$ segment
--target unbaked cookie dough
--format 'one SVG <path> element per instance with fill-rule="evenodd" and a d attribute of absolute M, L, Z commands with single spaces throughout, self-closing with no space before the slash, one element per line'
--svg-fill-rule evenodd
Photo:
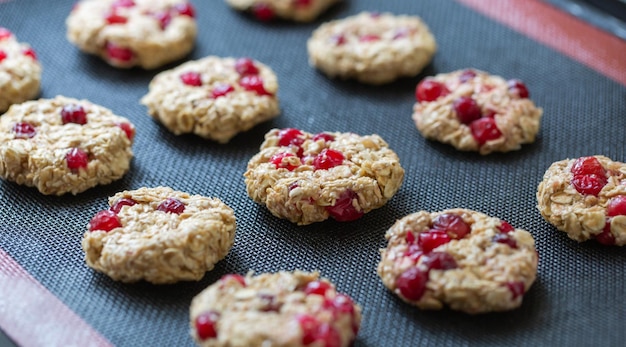
<path fill-rule="evenodd" d="M 604 156 L 598 155 L 572 159 L 568 159 L 552 163 L 544 174 L 543 181 L 539 184 L 537 194 L 537 207 L 544 219 L 553 225 L 559 230 L 566 232 L 570 238 L 579 242 L 594 239 L 603 245 L 614 245 L 621 246 L 626 245 L 626 164 L 612 160 Z"/>
<path fill-rule="evenodd" d="M 529 99 L 529 93 L 526 87 L 521 81 L 514 79 L 507 81 L 500 77 L 473 69 L 465 69 L 426 78 L 419 83 L 416 89 L 416 102 L 413 109 L 413 119 L 417 128 L 425 138 L 449 144 L 462 151 L 476 151 L 484 155 L 494 152 L 506 152 L 520 149 L 522 144 L 533 143 L 538 132 L 543 111 Z"/>
<path fill-rule="evenodd" d="M 120 68 L 141 67 L 145 69 L 153 69 L 182 58 L 190 52 L 194 45 L 197 32 L 194 7 L 186 0 L 82 0 L 76 4 L 66 21 L 68 40 L 85 52 L 99 56 L 111 65 Z"/>
<path fill-rule="evenodd" d="M 332 5 L 342 0 L 225 0 L 230 6 L 240 11 L 248 11 L 256 18 L 261 21 L 270 21 L 276 18 L 301 22 L 309 22 L 315 19 L 320 14 L 326 10 Z"/>
<path fill-rule="evenodd" d="M 42 68 L 37 59 L 35 51 L 27 44 L 18 42 L 14 34 L 6 28 L 0 27 L 0 115 L 6 111 L 13 104 L 20 103 L 34 98 L 39 94 Z"/>
<path fill-rule="evenodd" d="M 156 284 L 164 284 L 182 281 L 200 280 L 220 260 L 224 258 L 234 243 L 236 224 L 233 210 L 218 199 L 195 195 L 191 195 L 165 187 L 155 187 L 121 192 L 109 198 L 110 208 L 96 213 L 89 223 L 82 240 L 82 246 L 88 266 L 116 280 L 124 282 L 134 282 L 142 280 Z"/>
<path fill-rule="evenodd" d="M 310 273 L 301 271 L 266 273 L 254 276 L 250 273 L 246 276 L 232 274 L 226 275 L 200 293 L 193 299 L 190 310 L 191 335 L 199 346 L 208 347 L 287 347 L 322 346 L 345 347 L 352 345 L 361 324 L 361 309 L 349 296 L 337 292 L 334 285 L 326 279 L 320 278 L 317 272 Z"/>
<path fill-rule="evenodd" d="M 131 148 L 135 131 L 133 124 L 128 119 L 115 115 L 108 109 L 85 100 L 78 100 L 57 95 L 54 99 L 42 99 L 13 105 L 0 119 L 0 178 L 31 187 L 35 187 L 43 194 L 61 195 L 66 193 L 77 194 L 97 185 L 103 185 L 119 179 L 128 171 L 133 154 Z"/>
<path fill-rule="evenodd" d="M 247 130 L 260 123 L 276 117 L 280 112 L 277 94 L 278 86 L 277 77 L 270 68 L 249 58 L 223 58 L 210 56 L 199 60 L 187 62 L 173 69 L 159 73 L 150 83 L 148 94 L 141 99 L 142 104 L 147 105 L 149 114 L 176 135 L 191 133 L 222 143 L 226 143 L 237 134 Z"/>
<path fill-rule="evenodd" d="M 259 153 L 250 159 L 244 176 L 248 194 L 254 201 L 265 205 L 273 215 L 301 225 L 323 221 L 331 217 L 338 221 L 351 221 L 359 218 L 365 213 L 382 206 L 398 191 L 404 176 L 404 171 L 395 152 L 390 149 L 385 141 L 377 135 L 360 136 L 353 133 L 326 132 L 314 134 L 291 128 L 274 129 L 267 133 Z"/>
<path fill-rule="evenodd" d="M 396 16 L 388 13 L 376 13 L 364 12 L 357 15 L 323 24 L 313 32 L 312 36 L 307 43 L 310 64 L 316 67 L 330 77 L 338 77 L 344 79 L 355 79 L 364 83 L 376 85 L 388 83 L 400 77 L 412 77 L 417 75 L 431 60 L 436 51 L 435 39 L 424 22 L 419 18 L 414 16 L 400 15 Z"/>
<path fill-rule="evenodd" d="M 524 295 L 532 285 L 536 277 L 538 257 L 532 235 L 527 231 L 515 228 L 505 221 L 466 209 L 451 209 L 440 212 L 419 211 L 397 221 L 385 234 L 389 245 L 384 249 L 377 270 L 385 286 L 406 302 L 421 309 L 441 309 L 445 304 L 452 309 L 472 314 L 510 310 L 520 306 Z"/>

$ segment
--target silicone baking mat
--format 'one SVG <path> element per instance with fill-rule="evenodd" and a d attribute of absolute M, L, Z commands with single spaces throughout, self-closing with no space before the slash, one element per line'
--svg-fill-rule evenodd
<path fill-rule="evenodd" d="M 252 57 L 272 67 L 279 77 L 281 116 L 221 145 L 192 136 L 175 136 L 151 119 L 139 102 L 156 71 L 113 69 L 97 58 L 82 54 L 65 39 L 64 21 L 74 2 L 70 1 L 0 1 L 0 24 L 34 47 L 44 67 L 42 97 L 66 96 L 88 99 L 127 117 L 138 127 L 131 170 L 120 181 L 73 196 L 51 197 L 12 183 L 0 182 L 0 327 L 20 345 L 45 345 L 190 346 L 187 308 L 195 295 L 226 273 L 267 272 L 298 269 L 318 270 L 363 307 L 363 322 L 355 346 L 572 345 L 618 346 L 626 340 L 625 268 L 626 254 L 623 248 L 601 246 L 593 242 L 578 244 L 543 221 L 536 208 L 535 191 L 547 167 L 554 161 L 599 153 L 619 161 L 626 162 L 626 80 L 614 47 L 624 47 L 622 42 L 581 53 L 598 43 L 615 41 L 573 19 L 554 16 L 583 27 L 576 35 L 563 36 L 534 15 L 555 10 L 538 1 L 471 1 L 346 0 L 309 25 L 284 22 L 265 24 L 233 11 L 221 0 L 195 1 L 199 28 L 198 44 L 187 59 L 197 59 L 208 55 Z M 384 287 L 375 272 L 386 231 L 397 219 L 419 210 L 436 211 L 456 207 L 474 209 L 503 219 L 534 234 L 540 258 L 537 280 L 516 311 L 473 316 L 451 311 L 423 312 L 402 302 Z M 388 204 L 351 223 L 326 222 L 302 227 L 278 219 L 247 197 L 242 174 L 269 129 L 295 126 L 310 132 L 337 131 L 381 135 L 399 155 L 407 174 L 400 190 Z M 235 210 L 238 225 L 235 244 L 228 256 L 199 282 L 161 286 L 117 283 L 85 266 L 80 241 L 90 217 L 105 207 L 107 198 L 119 191 L 160 185 L 221 199 Z M 534 102 L 545 110 L 537 141 L 515 152 L 485 156 L 459 152 L 448 146 L 423 139 L 411 121 L 415 85 L 422 77 L 472 66 L 508 78 L 519 78 L 526 82 Z M 440 47 L 431 65 L 420 76 L 379 87 L 329 79 L 307 64 L 306 39 L 321 22 L 354 14 L 364 10 L 419 15 L 428 23 Z M 523 12 L 522 3 L 540 7 L 540 11 Z M 577 47 L 571 37 L 590 37 Z M 492 11 L 510 5 L 512 13 Z"/>

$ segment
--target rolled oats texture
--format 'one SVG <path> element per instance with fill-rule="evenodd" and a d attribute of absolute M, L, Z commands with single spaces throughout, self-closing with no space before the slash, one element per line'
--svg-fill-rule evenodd
<path fill-rule="evenodd" d="M 0 40 L 0 52 L 4 53 L 4 59 L 0 59 L 0 115 L 8 110 L 9 106 L 16 104 L 35 98 L 40 93 L 40 88 L 42 69 L 41 65 L 35 57 L 23 53 L 32 48 L 26 43 L 18 42 L 16 37 L 12 34 L 11 36 Z"/>
<path fill-rule="evenodd" d="M 296 21 L 299 22 L 309 22 L 314 20 L 320 14 L 334 4 L 343 0 L 310 0 L 306 2 L 294 0 L 225 0 L 232 7 L 240 11 L 253 11 L 254 7 L 260 5 L 264 5 L 269 7 L 275 16 L 283 19 Z"/>

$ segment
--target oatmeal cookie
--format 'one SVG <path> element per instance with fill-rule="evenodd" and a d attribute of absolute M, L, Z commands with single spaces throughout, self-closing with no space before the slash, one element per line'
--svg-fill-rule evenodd
<path fill-rule="evenodd" d="M 68 40 L 85 52 L 99 56 L 111 65 L 120 68 L 141 67 L 145 69 L 153 69 L 184 57 L 193 49 L 197 32 L 194 7 L 186 0 L 82 0 L 76 4 L 66 21 Z"/>
<path fill-rule="evenodd" d="M 395 152 L 388 148 L 388 144 L 378 135 L 359 136 L 353 133 L 326 133 L 312 134 L 296 129 L 289 128 L 281 130 L 274 129 L 267 133 L 259 153 L 250 159 L 244 176 L 248 194 L 254 201 L 265 205 L 273 215 L 301 225 L 323 221 L 331 217 L 338 221 L 351 221 L 359 218 L 365 213 L 382 206 L 398 191 L 404 176 L 404 171 Z"/>
<path fill-rule="evenodd" d="M 352 78 L 364 83 L 378 85 L 390 82 L 400 77 L 412 77 L 417 75 L 431 60 L 436 51 L 435 39 L 424 22 L 420 18 L 413 16 L 372 13 L 364 12 L 357 15 L 323 24 L 313 32 L 312 36 L 307 43 L 310 64 L 316 67 L 330 77 L 338 77 L 344 79 Z"/>
<path fill-rule="evenodd" d="M 543 180 L 538 186 L 537 196 L 538 208 L 544 219 L 553 225 L 559 230 L 566 232 L 570 238 L 579 242 L 594 239 L 605 245 L 614 245 L 621 246 L 626 245 L 626 164 L 614 161 L 604 156 L 598 155 L 572 159 L 567 159 L 553 163 L 544 174 Z"/>
<path fill-rule="evenodd" d="M 361 308 L 348 296 L 337 292 L 334 285 L 326 279 L 320 278 L 317 272 L 310 273 L 298 271 L 290 272 L 267 273 L 254 276 L 250 273 L 246 277 L 230 274 L 225 276 L 199 294 L 193 299 L 190 310 L 191 334 L 199 346 L 208 347 L 261 347 L 265 346 L 284 347 L 317 346 L 350 346 L 355 338 L 361 323 Z"/>
<path fill-rule="evenodd" d="M 532 285 L 536 277 L 538 257 L 532 235 L 527 231 L 515 228 L 505 221 L 466 209 L 451 209 L 440 212 L 419 211 L 397 221 L 386 233 L 388 244 L 386 249 L 381 250 L 382 254 L 377 270 L 385 286 L 406 302 L 422 309 L 440 309 L 446 304 L 452 309 L 472 314 L 510 310 L 520 306 L 524 295 Z"/>
<path fill-rule="evenodd" d="M 82 247 L 85 252 L 87 265 L 92 268 L 122 282 L 134 282 L 142 280 L 156 284 L 163 284 L 181 281 L 199 280 L 220 260 L 224 258 L 234 243 L 236 224 L 233 210 L 218 199 L 189 194 L 164 187 L 155 187 L 121 192 L 109 198 L 110 209 L 98 212 L 91 220 L 82 240 Z"/>
<path fill-rule="evenodd" d="M 533 143 L 538 132 L 543 110 L 535 106 L 529 98 L 529 93 L 526 87 L 521 81 L 514 79 L 507 81 L 500 77 L 472 69 L 466 69 L 438 75 L 424 79 L 417 85 L 413 117 L 417 128 L 425 138 L 447 143 L 462 151 L 476 151 L 483 155 L 495 152 L 506 152 L 520 149 L 522 144 Z"/>
<path fill-rule="evenodd" d="M 223 58 L 210 56 L 199 60 L 187 62 L 171 70 L 161 72 L 151 81 L 148 94 L 143 97 L 141 101 L 148 109 L 149 114 L 176 135 L 191 133 L 222 143 L 226 143 L 239 132 L 246 131 L 258 124 L 278 116 L 280 111 L 277 95 L 278 85 L 276 75 L 269 67 L 248 58 Z"/>
<path fill-rule="evenodd" d="M 315 19 L 320 14 L 326 10 L 331 6 L 342 0 L 225 0 L 229 5 L 235 9 L 241 11 L 248 11 L 256 18 L 261 21 L 270 21 L 276 18 L 301 22 L 309 22 Z"/>
<path fill-rule="evenodd" d="M 131 149 L 135 129 L 128 119 L 115 115 L 108 109 L 85 100 L 78 100 L 57 95 L 54 99 L 41 99 L 11 106 L 8 112 L 0 118 L 0 178 L 31 187 L 36 187 L 41 193 L 59 195 L 67 193 L 77 194 L 97 185 L 103 185 L 119 179 L 128 171 L 133 154 Z"/>
<path fill-rule="evenodd" d="M 27 44 L 18 42 L 13 33 L 6 28 L 0 27 L 0 114 L 4 113 L 13 104 L 20 103 L 34 98 L 39 94 L 42 68 L 37 59 L 35 51 Z"/>

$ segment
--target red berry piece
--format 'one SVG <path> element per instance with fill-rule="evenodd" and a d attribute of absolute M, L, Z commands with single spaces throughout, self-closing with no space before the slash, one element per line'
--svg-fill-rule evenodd
<path fill-rule="evenodd" d="M 324 296 L 328 290 L 332 288 L 332 286 L 327 282 L 323 281 L 314 281 L 308 282 L 304 289 L 304 292 L 308 295 L 314 294 Z"/>
<path fill-rule="evenodd" d="M 34 60 L 37 60 L 37 56 L 35 52 L 32 48 L 27 48 L 23 50 L 22 49 L 22 54 L 31 58 Z"/>
<path fill-rule="evenodd" d="M 72 123 L 83 125 L 87 123 L 87 113 L 81 105 L 75 104 L 69 104 L 62 107 L 61 116 L 63 124 Z"/>
<path fill-rule="evenodd" d="M 313 163 L 315 170 L 326 170 L 338 166 L 342 164 L 345 158 L 343 154 L 336 150 L 326 148 L 323 150 L 314 158 Z"/>
<path fill-rule="evenodd" d="M 319 346 L 330 347 L 342 347 L 341 341 L 341 337 L 337 330 L 328 323 L 322 323 L 318 328 L 316 332 L 316 336 L 315 341 L 320 341 L 323 343 Z"/>
<path fill-rule="evenodd" d="M 359 39 L 360 42 L 375 42 L 380 40 L 380 36 L 371 34 L 365 34 L 367 35 L 360 36 Z"/>
<path fill-rule="evenodd" d="M 430 270 L 447 270 L 457 268 L 458 266 L 455 259 L 449 253 L 443 252 L 433 252 L 424 256 L 423 264 Z"/>
<path fill-rule="evenodd" d="M 174 10 L 180 15 L 188 16 L 189 17 L 194 18 L 195 16 L 195 10 L 193 6 L 189 3 L 181 3 L 176 5 L 175 4 Z"/>
<path fill-rule="evenodd" d="M 127 23 L 128 19 L 124 16 L 117 13 L 117 11 L 113 10 L 109 12 L 108 12 L 105 18 L 106 23 L 110 25 L 123 24 Z"/>
<path fill-rule="evenodd" d="M 407 233 L 405 237 L 405 242 L 406 240 L 407 244 L 414 244 L 416 240 L 416 238 L 413 232 L 411 231 L 407 231 Z"/>
<path fill-rule="evenodd" d="M 426 78 L 419 83 L 416 88 L 416 100 L 419 102 L 424 101 L 428 102 L 433 101 L 437 99 L 442 96 L 448 95 L 450 92 L 447 88 L 443 83 L 438 82 L 431 78 Z"/>
<path fill-rule="evenodd" d="M 261 21 L 266 22 L 273 20 L 275 16 L 274 10 L 267 4 L 263 3 L 258 3 L 254 5 L 253 5 L 251 9 L 251 10 L 253 14 L 257 19 Z"/>
<path fill-rule="evenodd" d="M 252 91 L 256 92 L 260 96 L 266 95 L 271 96 L 272 94 L 266 91 L 264 87 L 262 77 L 255 75 L 250 75 L 248 76 L 244 76 L 240 81 L 241 86 L 248 91 Z"/>
<path fill-rule="evenodd" d="M 507 82 L 509 91 L 513 94 L 516 95 L 521 98 L 527 98 L 529 97 L 529 93 L 527 88 L 523 82 L 517 79 L 512 79 Z"/>
<path fill-rule="evenodd" d="M 472 135 L 479 145 L 482 145 L 490 140 L 494 140 L 499 138 L 503 135 L 498 128 L 495 119 L 491 118 L 484 117 L 474 121 L 469 124 Z"/>
<path fill-rule="evenodd" d="M 187 71 L 189 72 L 185 72 L 180 75 L 180 79 L 185 85 L 197 87 L 202 85 L 202 81 L 201 74 L 197 72 L 191 71 Z"/>
<path fill-rule="evenodd" d="M 197 316 L 194 323 L 196 330 L 198 336 L 200 340 L 205 340 L 217 337 L 217 329 L 216 325 L 220 317 L 219 313 L 213 311 L 209 311 L 201 314 Z"/>
<path fill-rule="evenodd" d="M 466 69 L 461 73 L 459 77 L 459 81 L 462 83 L 464 83 L 476 77 L 476 75 L 475 71 L 470 69 Z"/>
<path fill-rule="evenodd" d="M 124 63 L 130 62 L 134 58 L 134 54 L 132 50 L 117 45 L 110 42 L 106 42 L 105 48 L 108 58 L 112 60 Z"/>
<path fill-rule="evenodd" d="M 314 142 L 320 140 L 327 142 L 331 142 L 335 140 L 335 138 L 333 135 L 326 133 L 319 133 L 315 135 L 314 135 L 312 139 Z"/>
<path fill-rule="evenodd" d="M 500 232 L 503 233 L 507 233 L 511 232 L 515 230 L 515 228 L 505 221 L 501 221 L 501 222 L 500 226 L 497 227 Z"/>
<path fill-rule="evenodd" d="M 450 236 L 445 232 L 437 230 L 432 229 L 427 232 L 423 232 L 418 235 L 418 244 L 422 249 L 424 253 L 429 253 L 434 249 L 438 247 L 451 241 Z"/>
<path fill-rule="evenodd" d="M 133 0 L 117 0 L 112 4 L 112 8 L 128 8 L 136 6 Z"/>
<path fill-rule="evenodd" d="M 129 140 L 132 142 L 134 137 L 135 131 L 134 127 L 129 123 L 116 123 L 116 126 L 120 127 L 124 132 Z"/>
<path fill-rule="evenodd" d="M 258 296 L 261 301 L 262 301 L 262 305 L 259 309 L 264 312 L 280 312 L 281 306 L 282 306 L 280 302 L 278 302 L 275 295 L 263 293 L 260 293 Z"/>
<path fill-rule="evenodd" d="M 303 134 L 300 130 L 292 128 L 286 128 L 281 130 L 280 130 L 278 134 L 279 138 L 278 143 L 279 146 L 288 146 L 292 145 L 299 146 L 304 142 Z"/>
<path fill-rule="evenodd" d="M 348 296 L 343 294 L 337 294 L 331 303 L 332 307 L 338 312 L 340 313 L 353 315 L 355 311 L 354 308 L 354 303 L 352 299 Z"/>
<path fill-rule="evenodd" d="M 2 27 L 0 27 L 0 41 L 1 41 L 5 40 L 9 38 L 13 35 L 11 31 L 6 28 Z"/>
<path fill-rule="evenodd" d="M 609 202 L 607 208 L 607 215 L 610 216 L 626 215 L 626 195 L 619 195 L 617 196 L 612 198 Z"/>
<path fill-rule="evenodd" d="M 7 55 L 4 51 L 0 50 L 0 62 L 2 62 L 5 58 L 6 60 Z"/>
<path fill-rule="evenodd" d="M 396 286 L 400 292 L 402 296 L 409 300 L 414 301 L 421 299 L 426 289 L 426 283 L 428 280 L 428 273 L 413 267 L 408 269 L 399 276 L 396 282 Z"/>
<path fill-rule="evenodd" d="M 293 0 L 293 3 L 295 7 L 304 8 L 310 6 L 312 0 Z"/>
<path fill-rule="evenodd" d="M 12 129 L 15 135 L 15 138 L 20 139 L 26 139 L 34 137 L 36 134 L 36 130 L 34 126 L 28 123 L 21 122 L 15 124 Z"/>
<path fill-rule="evenodd" d="M 597 196 L 606 184 L 607 180 L 606 176 L 601 176 L 594 174 L 589 174 L 585 175 L 578 175 L 574 176 L 571 182 L 574 187 L 580 194 Z"/>
<path fill-rule="evenodd" d="M 487 109 L 484 114 L 483 117 L 494 118 L 497 113 L 495 110 L 491 109 Z"/>
<path fill-rule="evenodd" d="M 211 92 L 211 97 L 214 99 L 227 95 L 235 90 L 234 87 L 229 84 L 217 84 L 213 89 Z"/>
<path fill-rule="evenodd" d="M 319 326 L 319 323 L 316 318 L 310 315 L 306 314 L 297 314 L 296 318 L 302 331 L 302 342 L 304 345 L 308 345 L 312 343 L 316 340 L 317 331 Z"/>
<path fill-rule="evenodd" d="M 87 168 L 88 162 L 88 154 L 84 151 L 78 148 L 71 148 L 66 155 L 66 160 L 68 168 L 73 171 L 77 171 L 81 168 Z"/>
<path fill-rule="evenodd" d="M 468 124 L 475 120 L 479 119 L 482 115 L 481 110 L 477 103 L 473 98 L 469 97 L 460 97 L 455 99 L 453 103 L 453 108 L 456 113 L 457 117 L 460 122 L 464 124 Z"/>
<path fill-rule="evenodd" d="M 135 200 L 127 198 L 122 198 L 118 200 L 108 209 L 116 214 L 120 212 L 123 206 L 132 206 L 136 204 L 137 203 Z"/>
<path fill-rule="evenodd" d="M 407 28 L 400 28 L 396 30 L 393 37 L 391 38 L 394 40 L 401 39 L 407 37 L 411 34 L 411 31 Z"/>
<path fill-rule="evenodd" d="M 331 36 L 329 40 L 333 45 L 338 46 L 344 45 L 347 41 L 344 35 L 338 34 Z"/>
<path fill-rule="evenodd" d="M 433 229 L 441 230 L 446 232 L 452 239 L 459 239 L 463 238 L 470 233 L 471 229 L 469 225 L 465 222 L 461 216 L 453 214 L 441 214 L 436 217 L 433 221 Z"/>
<path fill-rule="evenodd" d="M 97 213 L 90 221 L 88 227 L 91 232 L 99 230 L 107 232 L 119 227 L 122 227 L 121 223 L 115 212 L 108 210 L 104 210 Z"/>
<path fill-rule="evenodd" d="M 523 296 L 525 292 L 525 288 L 524 283 L 520 281 L 515 281 L 517 282 L 507 282 L 506 285 L 512 294 L 512 299 L 514 300 L 521 296 Z"/>
<path fill-rule="evenodd" d="M 600 162 L 596 157 L 590 156 L 588 157 L 582 157 L 575 160 L 571 168 L 571 173 L 576 176 L 577 175 L 583 175 L 594 174 L 600 176 L 606 176 L 606 171 Z"/>
<path fill-rule="evenodd" d="M 285 158 L 294 157 L 295 157 L 295 155 L 291 153 L 284 152 L 282 153 L 278 153 L 274 155 L 270 158 L 270 162 L 275 165 L 276 169 L 284 168 L 288 170 L 288 171 L 292 171 L 298 167 L 297 165 L 294 165 L 289 162 L 284 160 Z"/>
<path fill-rule="evenodd" d="M 336 200 L 335 205 L 331 206 L 327 206 L 326 209 L 331 217 L 340 222 L 352 221 L 358 219 L 363 216 L 364 213 L 356 208 L 353 203 L 353 200 L 358 199 L 357 194 L 351 190 L 347 190 Z"/>
<path fill-rule="evenodd" d="M 513 237 L 506 233 L 499 233 L 493 236 L 492 240 L 493 242 L 505 244 L 512 248 L 517 248 L 517 243 L 515 239 Z"/>
<path fill-rule="evenodd" d="M 404 255 L 416 263 L 424 254 L 422 250 L 419 245 L 414 244 L 410 244 Z"/>
<path fill-rule="evenodd" d="M 595 236 L 596 240 L 601 244 L 611 246 L 611 245 L 615 245 L 615 237 L 611 232 L 611 221 L 609 220 L 608 219 L 603 230 L 603 232 Z"/>
<path fill-rule="evenodd" d="M 160 12 L 153 14 L 153 17 L 159 22 L 159 26 L 161 30 L 165 30 L 171 22 L 172 18 L 171 14 L 168 12 L 162 11 L 164 12 Z"/>
<path fill-rule="evenodd" d="M 234 281 L 238 283 L 243 287 L 246 287 L 246 284 L 245 277 L 242 276 L 237 274 L 226 274 L 228 275 L 224 275 L 220 280 L 221 281 L 224 283 L 231 281 Z"/>
<path fill-rule="evenodd" d="M 259 74 L 259 70 L 258 69 L 255 65 L 253 60 L 249 58 L 240 58 L 236 60 L 235 65 L 235 70 L 242 76 L 251 75 L 255 75 Z"/>
<path fill-rule="evenodd" d="M 157 210 L 160 211 L 167 213 L 180 214 L 184 212 L 185 208 L 185 206 L 183 202 L 178 199 L 174 198 L 167 198 L 166 200 L 162 202 L 157 206 Z"/>

